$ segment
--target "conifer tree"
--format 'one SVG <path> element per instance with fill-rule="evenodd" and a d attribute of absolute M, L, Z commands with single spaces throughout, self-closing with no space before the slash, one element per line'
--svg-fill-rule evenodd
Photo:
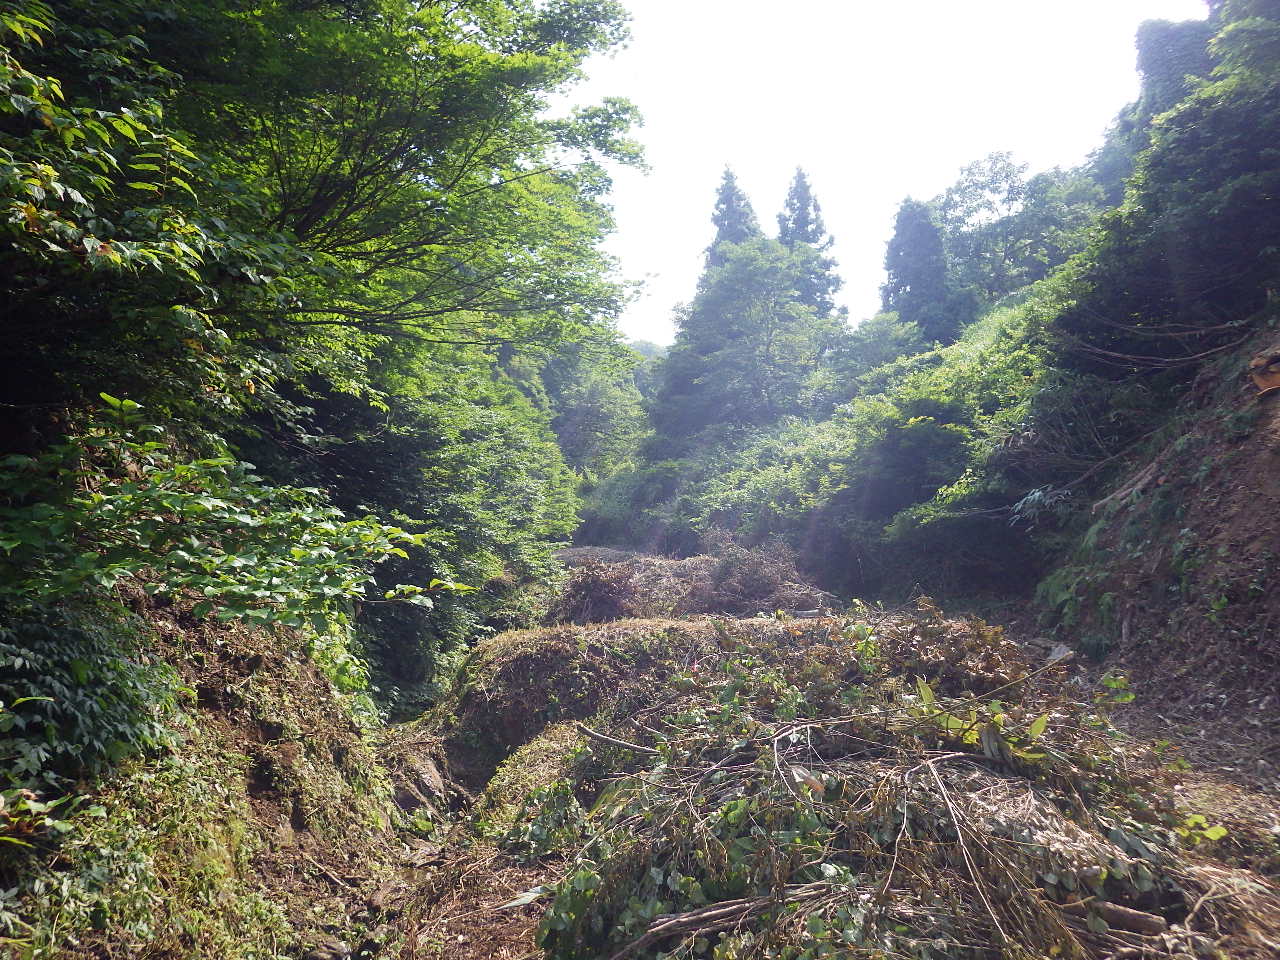
<path fill-rule="evenodd" d="M 806 243 L 824 252 L 833 242 L 826 230 L 819 203 L 814 196 L 806 174 L 801 167 L 797 169 L 786 198 L 783 212 L 778 214 L 778 240 L 790 249 L 794 249 L 797 243 Z"/>
<path fill-rule="evenodd" d="M 763 235 L 749 199 L 738 184 L 736 177 L 730 168 L 726 167 L 717 195 L 712 221 L 716 229 L 716 235 L 707 250 L 707 267 L 723 264 L 724 260 L 720 247 L 727 243 L 736 244 Z"/>
<path fill-rule="evenodd" d="M 820 206 L 812 191 L 807 176 L 801 168 L 797 169 L 786 198 L 783 211 L 777 215 L 779 242 L 793 252 L 801 245 L 809 246 L 816 255 L 807 259 L 811 267 L 801 280 L 799 292 L 801 301 L 810 306 L 822 317 L 832 313 L 835 307 L 833 296 L 842 283 L 835 272 L 835 260 L 822 254 L 833 244 L 833 238 L 827 233 Z"/>
<path fill-rule="evenodd" d="M 730 170 L 724 173 L 712 218 L 717 230 L 694 300 L 678 314 L 677 340 L 662 363 L 651 418 L 667 455 L 713 440 L 727 429 L 768 426 L 785 416 L 801 415 L 812 404 L 819 364 L 840 337 L 843 316 L 834 311 L 829 294 L 838 284 L 831 261 L 804 237 L 819 239 L 825 233 L 811 196 L 793 205 L 795 211 L 808 214 L 803 236 L 798 235 L 793 247 L 761 234 L 750 205 Z"/>

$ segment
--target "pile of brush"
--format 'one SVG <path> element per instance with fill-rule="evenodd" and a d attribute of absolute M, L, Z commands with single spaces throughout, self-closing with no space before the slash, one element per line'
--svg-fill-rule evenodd
<path fill-rule="evenodd" d="M 595 623 L 627 618 L 695 616 L 717 614 L 742 617 L 781 611 L 794 615 L 814 615 L 833 608 L 836 598 L 813 585 L 797 570 L 793 553 L 780 543 L 752 550 L 726 542 L 715 553 L 681 559 L 641 555 L 612 559 L 590 559 L 573 563 L 573 569 L 547 619 L 551 623 Z"/>
<path fill-rule="evenodd" d="M 1108 727 L 1107 711 L 1130 696 L 1121 677 L 1090 703 L 1077 703 L 1063 693 L 1061 660 L 1033 666 L 997 629 L 975 620 L 949 621 L 925 600 L 917 617 L 863 614 L 796 628 L 789 639 L 748 629 L 749 622 L 719 624 L 715 648 L 668 681 L 649 707 L 580 728 L 583 744 L 558 780 L 532 792 L 506 842 L 526 860 L 553 863 L 560 880 L 540 893 L 548 902 L 539 937 L 549 956 L 561 959 L 662 957 L 762 958 L 871 957 L 962 958 L 1275 957 L 1280 951 L 1280 892 L 1264 878 L 1214 858 L 1224 831 L 1203 817 L 1188 817 L 1164 800 L 1165 786 L 1144 776 Z"/>

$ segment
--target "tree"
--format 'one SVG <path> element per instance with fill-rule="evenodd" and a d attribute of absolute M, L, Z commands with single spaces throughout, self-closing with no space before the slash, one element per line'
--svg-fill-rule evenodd
<path fill-rule="evenodd" d="M 1207 47 L 1215 29 L 1209 21 L 1188 21 L 1177 23 L 1161 20 L 1150 20 L 1141 24 L 1136 34 L 1137 66 L 1142 79 L 1141 94 L 1137 109 L 1145 121 L 1169 109 L 1191 92 L 1196 79 L 1207 77 L 1214 66 Z"/>
<path fill-rule="evenodd" d="M 52 41 L 26 50 L 29 69 L 57 79 L 72 110 L 124 108 L 145 125 L 164 116 L 160 134 L 180 130 L 193 153 L 175 183 L 122 171 L 100 216 L 75 218 L 113 226 L 95 239 L 127 241 L 93 249 L 128 255 L 140 227 L 171 222 L 168 211 L 201 211 L 192 227 L 227 234 L 220 259 L 205 253 L 190 291 L 156 291 L 157 310 L 104 308 L 98 292 L 75 304 L 27 291 L 39 305 L 15 304 L 17 315 L 30 319 L 28 352 L 51 357 L 65 349 L 64 323 L 81 330 L 86 309 L 105 318 L 95 325 L 110 350 L 127 343 L 144 350 L 166 309 L 217 302 L 217 326 L 240 348 L 253 344 L 272 376 L 258 376 L 254 398 L 262 400 L 264 383 L 285 370 L 343 374 L 332 358 L 360 342 L 347 332 L 493 344 L 574 338 L 620 305 L 620 291 L 597 244 L 613 223 L 601 197 L 609 184 L 597 158 L 636 159 L 624 132 L 633 108 L 615 100 L 556 119 L 546 109 L 548 98 L 578 77 L 585 57 L 622 37 L 623 13 L 611 2 L 421 4 L 403 0 L 371 2 L 266 0 L 247 13 L 239 0 L 173 6 L 163 0 L 59 3 Z M 126 160 L 173 172 L 174 149 L 138 148 L 108 121 L 99 125 Z M 104 365 L 103 375 L 183 355 L 179 332 L 151 359 Z M 102 270 L 97 285 L 147 297 L 150 290 Z M 20 146 L 50 157 L 58 148 L 36 127 Z M 130 382 L 99 384 L 143 399 Z M 182 375 L 136 379 L 171 385 Z M 136 180 L 155 183 L 143 192 L 125 186 Z"/>
<path fill-rule="evenodd" d="M 792 251 L 771 238 L 758 237 L 739 244 L 725 244 L 719 248 L 720 264 L 709 267 L 700 282 L 697 297 L 680 315 L 676 342 L 663 363 L 663 380 L 652 413 L 656 430 L 668 440 L 692 441 L 709 428 L 762 427 L 809 410 L 816 367 L 841 334 L 841 320 L 820 313 L 804 300 L 803 287 L 818 265 L 819 253 L 803 243 Z"/>
<path fill-rule="evenodd" d="M 384 575 L 506 584 L 511 590 L 548 572 L 552 547 L 573 529 L 576 483 L 552 432 L 559 425 L 576 463 L 595 470 L 624 454 L 636 402 L 624 360 L 589 384 L 580 404 L 558 386 L 547 348 L 571 342 L 617 342 L 608 320 L 622 297 L 598 242 L 611 227 L 601 157 L 636 158 L 624 132 L 632 108 L 617 100 L 556 118 L 548 101 L 579 76 L 584 59 L 621 39 L 625 15 L 612 0 L 466 0 L 450 4 L 403 0 L 216 0 L 185 4 L 162 0 L 9 0 L 0 14 L 0 320 L 7 332 L 0 359 L 13 374 L 0 388 L 1 429 L 7 452 L 37 451 L 78 428 L 105 393 L 142 405 L 173 444 L 197 457 L 251 458 L 276 483 L 309 475 L 329 502 L 402 520 L 424 534 L 423 543 Z M 436 605 L 432 630 L 388 628 L 377 604 L 364 605 L 361 624 L 375 633 L 367 648 L 401 679 L 422 679 L 426 648 L 470 635 L 497 602 L 493 589 Z M 614 422 L 596 415 L 615 410 L 613 386 L 632 402 Z M 557 414 L 572 408 L 590 415 L 553 424 Z"/>
<path fill-rule="evenodd" d="M 1280 17 L 1273 3 L 1245 1 L 1222 4 L 1218 31 L 1209 46 L 1217 62 L 1213 75 L 1151 126 L 1150 146 L 1141 154 L 1123 206 L 1105 216 L 1082 261 L 1072 305 L 1056 317 L 1063 361 L 1121 378 L 1140 370 L 1175 369 L 1183 376 L 1219 351 L 1229 349 L 1244 337 L 1280 275 L 1280 173 L 1273 146 L 1280 136 Z"/>
<path fill-rule="evenodd" d="M 805 243 L 825 252 L 834 241 L 826 231 L 819 204 L 812 192 L 807 176 L 801 168 L 797 169 L 784 203 L 784 210 L 778 214 L 778 240 L 790 249 L 794 249 L 797 243 Z"/>
<path fill-rule="evenodd" d="M 925 341 L 951 342 L 956 338 L 963 323 L 971 318 L 971 312 L 964 309 L 964 299 L 953 289 L 948 276 L 948 267 L 941 231 L 928 204 L 907 198 L 900 206 L 895 221 L 894 233 L 887 247 L 885 266 L 888 277 L 881 289 L 883 310 L 897 312 L 901 320 L 916 325 Z"/>
<path fill-rule="evenodd" d="M 834 241 L 827 232 L 822 218 L 820 205 L 813 194 L 807 177 L 802 169 L 798 167 L 786 198 L 783 211 L 778 214 L 778 241 L 793 251 L 800 245 L 805 245 L 824 255 Z M 830 314 L 834 309 L 834 295 L 842 283 L 835 272 L 835 262 L 833 258 L 821 255 L 815 259 L 813 272 L 801 282 L 801 300 L 812 307 L 821 315 Z"/>
<path fill-rule="evenodd" d="M 1021 208 L 1025 198 L 1025 164 L 1015 164 L 1008 152 L 997 152 L 966 166 L 955 183 L 935 202 L 946 252 L 956 287 L 975 287 L 987 300 L 994 300 L 1019 286 L 1013 276 L 1013 249 L 1016 243 L 1010 231 L 1013 215 Z"/>
<path fill-rule="evenodd" d="M 842 399 L 850 399 L 858 389 L 857 380 L 874 370 L 899 358 L 923 352 L 926 348 L 916 324 L 902 321 L 896 313 L 880 312 L 856 325 L 841 344 L 833 360 L 842 382 L 848 385 Z"/>
<path fill-rule="evenodd" d="M 736 177 L 730 168 L 726 167 L 718 191 L 712 219 L 716 234 L 707 250 L 706 263 L 708 267 L 722 264 L 723 260 L 720 248 L 723 244 L 736 244 L 762 235 L 757 219 L 749 199 L 739 186 Z"/>
<path fill-rule="evenodd" d="M 1054 169 L 1035 175 L 1026 183 L 1023 206 L 1001 227 L 1001 236 L 1005 242 L 1003 255 L 1009 284 L 1013 290 L 1038 280 L 1085 248 L 1089 230 L 1105 207 L 1103 189 L 1084 171 Z"/>
<path fill-rule="evenodd" d="M 566 463 L 591 483 L 615 470 L 634 452 L 645 425 L 641 396 L 636 380 L 636 369 L 645 362 L 634 349 L 601 336 L 597 341 L 565 345 L 556 350 L 543 365 L 539 378 L 545 386 L 550 401 L 551 425 Z"/>
<path fill-rule="evenodd" d="M 1209 41 L 1214 32 L 1214 24 L 1224 17 L 1224 0 L 1210 0 L 1211 15 L 1208 20 L 1173 23 L 1166 21 L 1147 21 L 1141 25 L 1136 36 L 1137 64 L 1141 79 L 1139 99 L 1122 109 L 1109 130 L 1103 144 L 1090 158 L 1089 173 L 1103 191 L 1107 207 L 1116 206 L 1124 199 L 1124 183 L 1133 172 L 1136 157 L 1151 144 L 1152 118 L 1172 107 L 1193 89 L 1197 80 L 1207 78 L 1213 70 L 1213 57 L 1209 50 Z M 1252 16 L 1241 11 L 1239 16 Z"/>

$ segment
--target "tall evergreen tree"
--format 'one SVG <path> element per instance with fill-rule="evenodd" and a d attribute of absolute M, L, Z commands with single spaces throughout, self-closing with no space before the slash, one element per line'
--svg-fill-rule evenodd
<path fill-rule="evenodd" d="M 822 217 L 820 205 L 814 196 L 806 174 L 801 167 L 797 169 L 786 198 L 783 211 L 777 217 L 779 230 L 777 239 L 790 249 L 794 249 L 797 243 L 806 243 L 822 251 L 828 249 L 833 241 L 827 231 Z"/>
<path fill-rule="evenodd" d="M 716 229 L 716 235 L 707 250 L 707 267 L 723 264 L 724 260 L 721 245 L 728 243 L 736 244 L 763 235 L 749 199 L 738 183 L 736 177 L 730 168 L 726 167 L 717 195 L 712 221 Z"/>
<path fill-rule="evenodd" d="M 800 244 L 810 247 L 816 255 L 809 259 L 812 267 L 802 280 L 799 291 L 801 302 L 810 306 L 821 316 L 830 315 L 835 308 L 834 295 L 842 283 L 835 272 L 835 259 L 824 255 L 833 243 L 833 238 L 827 233 L 820 206 L 812 191 L 807 176 L 801 168 L 797 169 L 786 198 L 783 211 L 778 214 L 778 241 L 794 252 Z"/>
<path fill-rule="evenodd" d="M 950 285 L 942 234 L 931 209 L 927 204 L 907 198 L 900 206 L 895 222 L 894 234 L 888 245 L 885 264 L 888 277 L 881 289 L 883 308 L 887 311 L 897 311 L 901 320 L 915 324 L 926 341 L 952 342 L 967 318 L 959 297 Z"/>
<path fill-rule="evenodd" d="M 769 426 L 785 416 L 799 416 L 811 409 L 815 393 L 821 392 L 816 379 L 820 363 L 839 338 L 841 322 L 829 314 L 820 314 L 802 299 L 803 282 L 813 274 L 818 253 L 803 245 L 792 251 L 771 238 L 759 237 L 723 249 L 724 263 L 707 268 L 693 302 L 680 316 L 676 342 L 663 362 L 661 385 L 656 396 L 652 420 L 660 436 L 680 448 L 688 441 L 701 442 L 724 428 Z"/>

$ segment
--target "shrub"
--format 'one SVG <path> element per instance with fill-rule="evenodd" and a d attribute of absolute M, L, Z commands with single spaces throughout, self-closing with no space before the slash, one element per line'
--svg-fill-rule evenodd
<path fill-rule="evenodd" d="M 0 699 L 8 708 L 0 717 L 0 766 L 5 767 L 10 787 L 37 788 L 55 786 L 133 753 L 155 750 L 171 740 L 165 720 L 179 686 L 173 671 L 144 652 L 135 633 L 124 624 L 104 618 L 100 610 L 92 617 L 66 610 L 39 609 L 0 626 Z"/>

